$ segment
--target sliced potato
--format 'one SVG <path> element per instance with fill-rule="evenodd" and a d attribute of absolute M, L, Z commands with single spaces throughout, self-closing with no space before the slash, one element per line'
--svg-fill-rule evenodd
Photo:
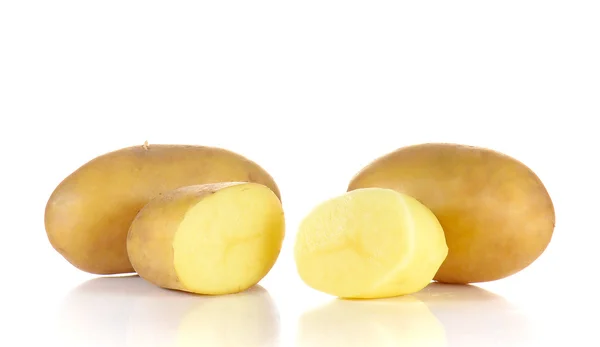
<path fill-rule="evenodd" d="M 295 245 L 295 257 L 297 269 L 304 282 L 314 289 L 343 298 L 378 298 L 395 296 L 417 292 L 430 283 L 448 253 L 442 228 L 433 213 L 412 197 L 387 189 L 370 188 L 353 191 L 320 204 L 301 222 Z"/>
<path fill-rule="evenodd" d="M 129 257 L 134 268 L 141 277 L 161 287 L 202 294 L 226 294 L 240 292 L 258 283 L 271 269 L 279 255 L 284 235 L 284 215 L 279 199 L 268 187 L 254 183 L 237 183 L 233 182 L 192 186 L 176 189 L 151 200 L 135 218 L 128 233 L 127 246 Z"/>

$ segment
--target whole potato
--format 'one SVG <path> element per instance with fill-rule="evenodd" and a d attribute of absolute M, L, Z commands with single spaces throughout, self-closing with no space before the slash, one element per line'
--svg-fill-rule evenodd
<path fill-rule="evenodd" d="M 436 215 L 444 230 L 449 251 L 448 255 L 435 277 L 436 281 L 451 283 L 468 283 L 492 281 L 512 275 L 528 266 L 542 254 L 551 240 L 555 223 L 555 213 L 552 201 L 545 187 L 537 176 L 524 164 L 506 155 L 487 149 L 455 144 L 431 143 L 404 147 L 377 159 L 359 172 L 350 182 L 348 191 L 370 187 L 389 188 L 414 197 L 430 209 Z"/>
<path fill-rule="evenodd" d="M 84 271 L 97 274 L 114 274 L 135 272 L 127 255 L 126 240 L 131 223 L 143 206 L 152 198 L 165 192 L 184 186 L 232 181 L 255 182 L 269 187 L 279 198 L 280 194 L 277 186 L 272 177 L 259 165 L 240 155 L 224 149 L 200 146 L 166 145 L 145 145 L 125 148 L 97 157 L 79 168 L 60 183 L 50 197 L 45 210 L 45 226 L 50 243 L 63 257 L 76 267 Z"/>

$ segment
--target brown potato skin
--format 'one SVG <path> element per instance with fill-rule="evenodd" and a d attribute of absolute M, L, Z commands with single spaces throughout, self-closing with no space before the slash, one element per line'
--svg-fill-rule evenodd
<path fill-rule="evenodd" d="M 377 159 L 361 170 L 350 182 L 348 191 L 360 188 L 376 187 L 393 189 L 414 197 L 433 211 L 444 229 L 449 250 L 449 254 L 434 278 L 438 282 L 455 283 L 471 283 L 492 281 L 507 277 L 520 271 L 528 266 L 542 254 L 551 240 L 555 224 L 555 212 L 551 198 L 538 176 L 522 163 L 504 154 L 488 149 L 457 144 L 441 143 L 428 143 L 401 148 Z"/>
<path fill-rule="evenodd" d="M 179 226 L 189 209 L 206 197 L 211 195 L 222 189 L 243 183 L 235 182 L 227 182 L 183 187 L 165 193 L 150 200 L 134 219 L 128 232 L 127 241 L 127 249 L 130 261 L 138 275 L 148 281 L 163 288 L 179 290 L 185 290 L 179 281 L 173 263 L 173 248 L 172 241 Z"/>
<path fill-rule="evenodd" d="M 126 241 L 128 230 L 135 216 L 150 199 L 160 194 L 184 186 L 222 182 L 253 182 L 268 186 L 280 199 L 280 192 L 273 178 L 259 165 L 240 155 L 225 149 L 201 146 L 167 145 L 145 145 L 124 148 L 98 157 L 85 164 L 62 181 L 51 195 L 45 209 L 45 227 L 50 244 L 70 263 L 81 270 L 96 274 L 114 274 L 135 272 L 127 256 Z"/>

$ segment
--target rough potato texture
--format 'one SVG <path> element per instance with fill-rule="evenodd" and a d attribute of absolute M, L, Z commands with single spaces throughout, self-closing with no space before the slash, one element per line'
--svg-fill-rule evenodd
<path fill-rule="evenodd" d="M 181 187 L 200 184 L 223 182 L 255 182 L 267 186 L 280 198 L 279 190 L 272 177 L 257 164 L 240 155 L 220 148 L 174 145 L 151 145 L 126 148 L 97 157 L 81 167 L 61 182 L 49 198 L 45 213 L 45 226 L 50 243 L 61 255 L 77 268 L 94 274 L 113 274 L 134 272 L 126 251 L 126 240 L 129 227 L 136 215 L 151 198 L 168 191 Z"/>
<path fill-rule="evenodd" d="M 240 292 L 258 283 L 271 269 L 279 255 L 284 235 L 284 219 L 280 201 L 268 187 L 254 183 L 229 182 L 184 187 L 168 192 L 151 200 L 140 212 L 133 221 L 127 237 L 127 249 L 131 263 L 139 276 L 160 287 L 202 294 L 218 295 Z"/>
<path fill-rule="evenodd" d="M 506 155 L 487 149 L 455 144 L 433 144 L 417 145 L 401 148 L 374 161 L 358 173 L 349 184 L 348 191 L 369 187 L 389 188 L 412 196 L 431 209 L 437 217 L 445 231 L 449 254 L 434 278 L 440 282 L 457 283 L 470 283 L 497 280 L 513 274 L 528 266 L 541 255 L 551 240 L 555 222 L 555 212 L 550 196 L 539 178 L 524 164 Z"/>

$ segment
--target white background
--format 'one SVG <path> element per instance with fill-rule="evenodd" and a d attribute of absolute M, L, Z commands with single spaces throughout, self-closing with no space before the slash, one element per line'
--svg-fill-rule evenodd
<path fill-rule="evenodd" d="M 2 240 L 0 289 L 1 345 L 114 346 L 351 346 L 541 346 L 551 342 L 596 345 L 598 288 L 595 284 L 600 263 L 598 214 L 600 187 L 598 120 L 600 112 L 600 6 L 597 1 L 416 1 L 408 3 L 369 1 L 62 1 L 0 1 L 0 174 L 2 181 L 0 208 Z M 403 303 L 401 298 L 385 302 L 342 303 L 306 287 L 297 277 L 291 251 L 298 221 L 318 202 L 344 192 L 350 178 L 371 160 L 401 146 L 430 141 L 455 142 L 497 149 L 524 162 L 542 178 L 554 201 L 557 215 L 556 233 L 547 251 L 532 266 L 512 277 L 475 288 L 434 287 L 415 297 L 421 302 Z M 277 264 L 261 284 L 265 291 L 254 290 L 241 297 L 217 298 L 184 297 L 155 288 L 138 278 L 101 279 L 75 269 L 51 248 L 44 231 L 43 212 L 50 193 L 63 178 L 93 157 L 126 146 L 144 143 L 196 144 L 229 148 L 257 161 L 274 176 L 282 192 L 287 218 L 287 236 Z"/>

